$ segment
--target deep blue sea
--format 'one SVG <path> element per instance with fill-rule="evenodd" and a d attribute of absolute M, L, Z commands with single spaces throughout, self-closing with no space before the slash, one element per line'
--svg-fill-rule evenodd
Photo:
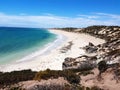
<path fill-rule="evenodd" d="M 57 35 L 54 34 L 49 32 L 48 30 L 37 28 L 24 28 L 8 27 L 0 27 L 0 63 L 1 65 L 4 64 L 11 62 L 15 60 L 18 60 L 24 57 L 29 54 L 38 50 L 41 48 L 42 49 L 46 45 L 51 42 L 52 42 L 56 39 Z"/>

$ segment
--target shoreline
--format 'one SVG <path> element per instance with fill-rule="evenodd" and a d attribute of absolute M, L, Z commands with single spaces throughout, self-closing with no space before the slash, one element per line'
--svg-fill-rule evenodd
<path fill-rule="evenodd" d="M 51 50 L 60 46 L 60 42 L 64 42 L 66 39 L 66 37 L 62 35 L 57 35 L 57 38 L 53 41 L 45 45 L 42 49 L 38 49 L 37 51 L 33 52 L 30 54 L 22 58 L 23 59 L 16 60 L 16 62 L 20 62 L 29 61 L 32 59 L 33 59 L 38 56 L 42 56 L 50 53 L 49 50 Z M 51 31 L 51 33 L 52 33 L 52 32 Z M 63 39 L 64 39 L 64 40 L 63 41 Z"/>
<path fill-rule="evenodd" d="M 15 71 L 13 70 L 17 71 L 26 69 L 30 69 L 34 71 L 38 71 L 47 69 L 47 68 L 55 70 L 62 70 L 62 63 L 66 57 L 77 57 L 83 54 L 85 54 L 85 52 L 81 49 L 79 48 L 84 46 L 86 45 L 90 42 L 91 42 L 96 45 L 99 44 L 104 43 L 105 41 L 101 39 L 93 37 L 93 36 L 82 34 L 75 33 L 71 32 L 67 32 L 62 30 L 49 30 L 50 32 L 58 35 L 59 37 L 59 38 L 55 40 L 53 43 L 50 43 L 54 46 L 51 48 L 48 47 L 52 47 L 48 45 L 46 50 L 43 49 L 43 53 L 41 56 L 40 52 L 42 51 L 36 53 L 36 57 L 32 56 L 31 60 L 28 60 L 24 61 L 24 58 L 22 61 L 18 62 L 8 65 L 6 65 L 0 68 L 0 71 L 6 72 Z M 70 41 L 72 41 L 73 44 L 70 50 L 69 50 L 65 53 L 61 53 L 60 51 L 63 47 L 67 46 Z M 59 39 L 60 39 L 60 38 L 60 35 L 62 39 L 63 38 L 60 43 Z M 58 42 L 58 45 L 56 40 L 58 40 L 59 44 Z M 57 45 L 55 46 L 56 43 Z"/>

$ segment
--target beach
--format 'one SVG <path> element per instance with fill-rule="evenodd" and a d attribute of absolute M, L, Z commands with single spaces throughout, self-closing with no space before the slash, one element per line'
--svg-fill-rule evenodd
<path fill-rule="evenodd" d="M 58 35 L 58 38 L 53 42 L 49 44 L 43 49 L 39 51 L 34 52 L 31 54 L 25 57 L 24 57 L 16 62 L 12 63 L 13 64 L 4 65 L 0 67 L 0 71 L 7 72 L 13 71 L 17 71 L 26 69 L 30 69 L 34 71 L 38 71 L 48 69 L 48 68 L 54 70 L 62 70 L 62 64 L 65 58 L 68 57 L 72 57 L 72 58 L 81 56 L 81 55 L 85 54 L 84 50 L 80 48 L 86 46 L 90 42 L 94 44 L 95 45 L 101 44 L 105 42 L 104 40 L 97 38 L 94 37 L 87 34 L 81 34 L 72 32 L 68 32 L 61 30 L 55 30 L 51 29 L 53 30 L 49 30 L 50 32 Z"/>

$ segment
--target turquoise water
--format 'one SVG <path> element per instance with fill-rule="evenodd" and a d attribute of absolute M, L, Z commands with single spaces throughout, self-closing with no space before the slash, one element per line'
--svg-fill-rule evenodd
<path fill-rule="evenodd" d="M 52 42 L 56 39 L 56 35 L 49 32 L 48 30 L 36 28 L 23 28 L 7 27 L 0 27 L 0 64 L 5 64 L 10 62 L 14 62 L 12 61 L 20 59 L 31 53 L 36 51 L 41 48 L 42 49 L 46 45 L 51 42 Z"/>

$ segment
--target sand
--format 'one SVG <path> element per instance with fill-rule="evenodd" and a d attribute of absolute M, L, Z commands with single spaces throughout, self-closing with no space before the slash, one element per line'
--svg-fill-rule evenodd
<path fill-rule="evenodd" d="M 62 30 L 51 30 L 49 31 L 58 35 L 58 39 L 52 43 L 55 43 L 53 44 L 49 44 L 47 47 L 40 51 L 34 52 L 33 54 L 29 55 L 28 56 L 21 59 L 22 60 L 17 60 L 17 62 L 7 65 L 2 66 L 0 67 L 0 71 L 6 72 L 15 71 L 13 70 L 19 71 L 17 70 L 32 69 L 34 71 L 38 71 L 48 69 L 48 68 L 54 70 L 62 70 L 62 64 L 65 58 L 68 57 L 77 57 L 82 55 L 85 54 L 84 50 L 83 50 L 79 47 L 82 47 L 86 45 L 88 45 L 89 42 L 91 42 L 96 45 L 106 42 L 104 40 L 97 38 L 94 37 L 86 34 L 80 34 L 71 32 L 67 32 Z M 64 53 L 61 53 L 61 48 L 62 50 L 64 46 L 65 47 L 69 45 L 69 42 L 72 42 L 71 48 Z"/>

